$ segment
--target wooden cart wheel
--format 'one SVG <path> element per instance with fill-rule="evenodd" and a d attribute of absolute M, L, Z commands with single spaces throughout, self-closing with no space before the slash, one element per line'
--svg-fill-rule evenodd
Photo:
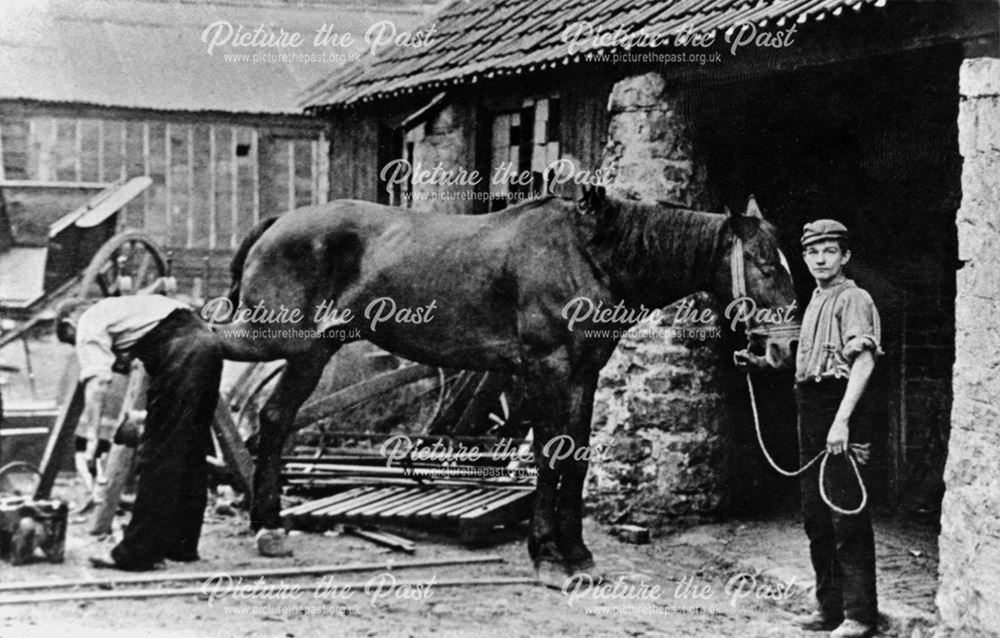
<path fill-rule="evenodd" d="M 95 254 L 84 272 L 78 294 L 81 297 L 119 296 L 133 294 L 155 282 L 157 278 L 168 275 L 168 262 L 150 236 L 138 230 L 126 230 L 107 240 Z"/>

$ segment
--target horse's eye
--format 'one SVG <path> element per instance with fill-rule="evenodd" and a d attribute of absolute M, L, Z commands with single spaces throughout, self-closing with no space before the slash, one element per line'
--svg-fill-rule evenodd
<path fill-rule="evenodd" d="M 772 265 L 760 265 L 759 269 L 761 273 L 765 278 L 769 278 L 773 277 L 776 268 Z"/>

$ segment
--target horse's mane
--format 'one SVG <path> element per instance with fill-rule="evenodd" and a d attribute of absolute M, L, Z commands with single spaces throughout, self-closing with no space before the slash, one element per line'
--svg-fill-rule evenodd
<path fill-rule="evenodd" d="M 706 277 L 718 255 L 727 216 L 677 207 L 617 198 L 608 194 L 607 203 L 610 208 L 596 232 L 595 242 L 611 248 L 611 257 L 618 266 L 637 280 L 651 284 L 676 285 Z M 663 258 L 669 258 L 672 267 L 664 268 Z"/>

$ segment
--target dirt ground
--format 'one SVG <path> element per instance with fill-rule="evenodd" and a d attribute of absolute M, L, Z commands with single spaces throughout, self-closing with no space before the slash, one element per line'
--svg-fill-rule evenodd
<path fill-rule="evenodd" d="M 483 636 L 499 632 L 511 636 L 809 636 L 793 627 L 792 617 L 809 606 L 807 582 L 787 586 L 758 574 L 740 575 L 740 569 L 711 545 L 740 529 L 733 525 L 712 525 L 657 539 L 647 545 L 624 544 L 588 519 L 585 534 L 603 573 L 613 585 L 622 576 L 618 591 L 583 587 L 571 594 L 533 584 L 445 587 L 447 579 L 533 577 L 522 534 L 512 533 L 481 549 L 466 549 L 445 537 L 409 531 L 418 548 L 414 557 L 393 553 L 356 538 L 337 533 L 292 535 L 296 556 L 286 559 L 266 559 L 255 556 L 244 512 L 226 516 L 210 513 L 205 523 L 200 562 L 191 564 L 168 563 L 157 574 L 207 572 L 220 575 L 216 580 L 195 580 L 182 585 L 214 592 L 214 600 L 194 594 L 176 597 L 0 605 L 0 638 L 27 638 L 60 635 L 84 636 L 209 637 L 245 636 L 290 638 L 314 636 Z M 115 539 L 87 536 L 88 520 L 72 513 L 64 564 L 39 563 L 18 567 L 0 564 L 3 583 L 66 579 L 108 579 L 120 573 L 90 568 L 86 557 L 109 550 Z M 470 557 L 498 555 L 504 562 L 480 565 L 342 573 L 323 580 L 321 576 L 288 577 L 246 581 L 243 589 L 225 586 L 225 575 L 250 568 L 393 562 L 461 556 Z M 72 481 L 61 479 L 55 495 L 79 500 L 79 489 Z M 367 591 L 343 592 L 336 585 L 368 581 L 377 576 Z M 124 517 L 118 517 L 115 536 L 119 536 Z M 299 584 L 298 597 L 287 588 Z M 392 587 L 388 573 L 398 579 Z M 147 590 L 168 585 L 146 585 Z"/>

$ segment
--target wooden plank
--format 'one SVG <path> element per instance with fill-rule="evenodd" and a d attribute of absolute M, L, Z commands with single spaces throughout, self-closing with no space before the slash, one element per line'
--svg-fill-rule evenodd
<path fill-rule="evenodd" d="M 218 400 L 212 425 L 220 444 L 227 467 L 231 470 L 237 482 L 237 489 L 247 494 L 252 494 L 254 467 L 254 462 L 239 433 L 237 426 L 233 421 L 227 404 L 224 398 L 220 396 Z"/>
<path fill-rule="evenodd" d="M 299 505 L 284 509 L 279 513 L 283 517 L 307 514 L 313 511 L 318 510 L 341 501 L 357 497 L 369 492 L 375 488 L 371 486 L 363 486 L 352 490 L 348 490 L 335 495 L 320 499 L 303 503 Z"/>
<path fill-rule="evenodd" d="M 103 600 L 114 599 L 143 599 L 188 596 L 205 597 L 204 585 L 196 587 L 174 588 L 159 588 L 144 590 L 91 591 L 0 597 L 0 605 L 11 604 L 37 604 L 61 601 Z M 491 586 L 534 585 L 539 581 L 533 577 L 504 577 L 500 578 L 480 578 L 438 579 L 434 581 L 434 588 L 451 587 Z M 358 591 L 370 589 L 373 583 L 369 580 L 336 584 L 338 591 Z M 427 586 L 427 578 L 421 579 L 399 579 L 394 586 L 405 589 L 414 589 Z M 398 568 L 398 564 L 393 563 L 392 569 Z M 390 566 L 380 566 L 382 570 Z M 217 578 L 217 573 L 210 576 Z"/>
<path fill-rule="evenodd" d="M 97 120 L 98 124 L 97 160 L 98 180 L 103 179 L 105 167 L 105 151 L 104 147 L 105 141 L 105 134 L 104 129 L 105 123 L 103 119 Z"/>
<path fill-rule="evenodd" d="M 507 498 L 512 495 L 506 490 L 498 489 L 492 491 L 486 498 L 470 503 L 463 507 L 452 509 L 447 513 L 449 518 L 457 518 L 467 513 L 485 507 L 487 507 L 496 502 Z"/>
<path fill-rule="evenodd" d="M 329 517 L 335 516 L 373 501 L 380 500 L 406 489 L 402 487 L 391 487 L 384 489 L 380 489 L 361 496 L 357 498 L 335 504 L 312 513 L 314 516 Z"/>
<path fill-rule="evenodd" d="M 122 208 L 152 185 L 153 180 L 145 176 L 133 178 L 102 198 L 98 203 L 91 201 L 84 207 L 78 210 L 79 216 L 70 217 L 72 224 L 80 228 L 90 228 L 100 225 L 110 216 Z M 60 220 L 58 229 L 55 224 L 50 232 L 50 237 L 54 237 L 61 229 L 69 225 Z"/>
<path fill-rule="evenodd" d="M 481 491 L 481 490 L 473 488 L 458 490 L 448 498 L 441 501 L 435 504 L 424 507 L 410 513 L 409 516 L 421 519 L 429 518 L 432 513 L 451 506 L 468 498 L 472 495 Z"/>
<path fill-rule="evenodd" d="M 3 129 L 2 122 L 0 122 L 0 181 L 5 180 L 5 164 L 3 148 Z"/>
<path fill-rule="evenodd" d="M 186 235 L 185 248 L 191 248 L 194 244 L 194 234 L 196 209 L 195 202 L 195 171 L 194 160 L 195 156 L 194 149 L 194 125 L 188 125 L 188 142 L 187 147 L 188 151 L 187 194 L 186 227 Z"/>
<path fill-rule="evenodd" d="M 237 581 L 241 579 L 307 576 L 341 573 L 452 566 L 459 565 L 504 563 L 504 558 L 493 553 L 483 556 L 462 556 L 399 562 L 338 564 L 334 565 L 296 565 L 285 567 L 239 570 L 227 574 Z M 37 589 L 70 589 L 80 587 L 94 587 L 102 589 L 113 589 L 123 585 L 202 581 L 218 577 L 218 571 L 197 571 L 196 572 L 129 574 L 120 574 L 104 579 L 85 578 L 4 583 L 0 584 L 0 592 L 18 592 Z M 9 599 L 1 599 L 0 604 L 9 603 Z"/>
<path fill-rule="evenodd" d="M 255 227 L 261 221 L 260 208 L 260 154 L 259 133 L 257 128 L 252 128 L 252 166 L 251 164 L 253 186 L 252 187 L 252 222 Z"/>
<path fill-rule="evenodd" d="M 75 181 L 82 181 L 82 122 L 79 118 L 75 120 L 74 143 L 74 163 Z"/>
<path fill-rule="evenodd" d="M 385 499 L 374 502 L 362 507 L 345 512 L 345 516 L 356 516 L 356 517 L 373 515 L 390 507 L 412 501 L 414 498 L 422 493 L 422 488 L 408 488 L 392 496 Z"/>
<path fill-rule="evenodd" d="M 214 184 L 213 167 L 214 157 L 212 149 L 214 137 L 211 126 L 199 125 L 194 127 L 193 136 L 194 161 L 192 178 L 193 182 L 195 213 L 192 217 L 193 228 L 191 248 L 212 248 L 214 199 Z"/>
<path fill-rule="evenodd" d="M 216 192 L 217 188 L 216 183 L 216 133 L 214 125 L 209 125 L 209 160 L 208 164 L 209 180 L 209 190 L 208 199 L 209 203 L 208 242 L 208 246 L 213 249 L 217 247 L 216 234 Z"/>
<path fill-rule="evenodd" d="M 295 207 L 296 196 L 295 191 L 295 151 L 294 142 L 290 140 L 287 143 L 288 153 L 287 176 L 288 182 L 287 205 L 286 210 L 293 210 Z"/>
<path fill-rule="evenodd" d="M 233 126 L 230 130 L 231 141 L 230 142 L 230 187 L 231 191 L 230 196 L 230 221 L 228 245 L 231 249 L 237 248 L 237 237 L 239 234 L 239 185 L 238 170 L 239 159 L 237 155 L 238 145 L 238 138 L 237 127 Z"/>
<path fill-rule="evenodd" d="M 492 501 L 496 496 L 493 490 L 486 490 L 481 493 L 471 496 L 469 499 L 438 510 L 431 513 L 431 518 L 437 520 L 444 518 L 456 518 L 459 513 L 473 509 L 480 504 Z"/>
<path fill-rule="evenodd" d="M 424 488 L 424 493 L 421 497 L 408 502 L 383 511 L 378 514 L 379 518 L 392 518 L 404 516 L 408 512 L 427 506 L 444 499 L 456 490 L 451 488 L 435 489 L 428 489 Z"/>
<path fill-rule="evenodd" d="M 107 465 L 107 482 L 103 490 L 103 500 L 95 511 L 90 532 L 91 535 L 106 535 L 112 533 L 112 523 L 121 499 L 121 495 L 128 478 L 135 456 L 135 449 L 129 446 L 114 444 L 108 454 Z"/>
<path fill-rule="evenodd" d="M 436 375 L 436 368 L 420 365 L 414 365 L 380 374 L 332 394 L 324 398 L 310 402 L 301 408 L 296 419 L 296 423 L 306 423 L 357 404 L 377 395 L 418 380 Z"/>
<path fill-rule="evenodd" d="M 84 384 L 77 382 L 74 390 L 67 401 L 61 406 L 60 411 L 53 425 L 40 465 L 41 478 L 35 492 L 34 499 L 41 500 L 48 499 L 58 473 L 60 462 L 68 450 L 75 434 L 76 427 L 83 412 L 84 404 Z"/>
<path fill-rule="evenodd" d="M 459 517 L 465 519 L 475 519 L 493 513 L 521 500 L 526 499 L 531 500 L 534 495 L 534 491 L 518 491 L 514 492 L 504 492 L 502 497 L 486 503 L 481 504 L 474 508 L 461 513 Z"/>
<path fill-rule="evenodd" d="M 166 245 L 173 245 L 173 238 L 174 218 L 172 206 L 172 195 L 171 191 L 172 183 L 172 151 L 171 124 L 168 122 L 164 124 L 164 158 L 165 168 L 164 172 L 165 210 L 165 226 L 163 238 Z"/>

